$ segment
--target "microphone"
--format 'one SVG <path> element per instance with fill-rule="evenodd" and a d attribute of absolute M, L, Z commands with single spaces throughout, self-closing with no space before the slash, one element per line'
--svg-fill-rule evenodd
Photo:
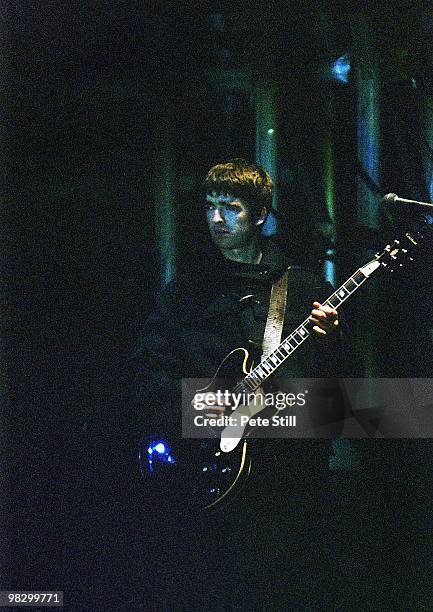
<path fill-rule="evenodd" d="M 382 198 L 382 202 L 385 204 L 391 204 L 389 203 L 398 204 L 405 204 L 421 206 L 426 207 L 433 208 L 433 204 L 429 203 L 412 200 L 400 198 L 394 193 L 389 193 Z"/>

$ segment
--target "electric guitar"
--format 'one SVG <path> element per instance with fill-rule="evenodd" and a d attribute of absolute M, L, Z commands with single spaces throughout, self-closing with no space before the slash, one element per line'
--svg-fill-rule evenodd
<path fill-rule="evenodd" d="M 234 349 L 224 358 L 210 384 L 197 392 L 212 392 L 212 385 L 228 372 L 233 380 L 234 373 L 238 373 L 237 383 L 231 390 L 232 395 L 254 398 L 240 405 L 231 413 L 234 418 L 230 421 L 225 420 L 222 427 L 212 429 L 213 436 L 197 440 L 183 439 L 174 440 L 172 447 L 161 437 L 153 436 L 143 439 L 139 449 L 139 464 L 143 476 L 150 485 L 148 491 L 156 494 L 147 498 L 148 503 L 152 499 L 159 505 L 166 501 L 169 507 L 173 507 L 173 495 L 177 501 L 186 501 L 187 506 L 195 505 L 199 509 L 209 509 L 218 508 L 240 491 L 251 472 L 253 464 L 250 439 L 254 428 L 248 426 L 252 419 L 257 420 L 257 414 L 264 410 L 263 402 L 257 401 L 263 393 L 263 385 L 308 339 L 312 335 L 311 324 L 307 316 L 280 344 L 273 352 L 255 366 L 249 351 L 242 347 Z M 387 246 L 369 262 L 358 269 L 335 291 L 322 304 L 337 309 L 365 283 L 378 270 L 387 268 L 393 271 L 397 266 L 402 267 L 407 260 L 411 260 L 427 232 L 433 232 L 427 225 L 416 232 L 408 232 L 401 241 L 397 240 Z M 271 408 L 274 417 L 279 411 Z"/>

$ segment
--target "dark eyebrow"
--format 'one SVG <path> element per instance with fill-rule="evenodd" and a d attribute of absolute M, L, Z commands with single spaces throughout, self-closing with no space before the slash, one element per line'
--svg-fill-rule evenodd
<path fill-rule="evenodd" d="M 235 195 L 231 198 L 227 196 L 227 200 L 225 201 L 220 202 L 221 204 L 226 205 L 230 205 L 238 207 L 242 206 L 239 200 Z M 218 199 L 208 194 L 206 196 L 206 203 L 214 203 L 215 199 Z"/>

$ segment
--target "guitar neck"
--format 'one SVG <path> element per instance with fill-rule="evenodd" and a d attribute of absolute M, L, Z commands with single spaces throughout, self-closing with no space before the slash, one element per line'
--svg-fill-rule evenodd
<path fill-rule="evenodd" d="M 308 317 L 288 336 L 284 340 L 272 353 L 252 370 L 241 382 L 240 386 L 246 388 L 247 391 L 254 391 L 282 365 L 305 341 L 311 334 L 311 324 Z M 333 308 L 337 308 L 347 300 L 350 296 L 356 292 L 359 288 L 367 279 L 380 265 L 379 261 L 373 260 L 370 263 L 360 268 L 330 296 L 322 304 Z"/>

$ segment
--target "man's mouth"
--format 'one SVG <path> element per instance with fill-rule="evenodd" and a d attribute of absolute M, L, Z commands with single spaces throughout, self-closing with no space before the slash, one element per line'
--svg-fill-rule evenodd
<path fill-rule="evenodd" d="M 219 228 L 215 227 L 214 229 L 213 227 L 213 233 L 217 235 L 225 235 L 230 233 L 227 229 L 221 228 Z"/>

